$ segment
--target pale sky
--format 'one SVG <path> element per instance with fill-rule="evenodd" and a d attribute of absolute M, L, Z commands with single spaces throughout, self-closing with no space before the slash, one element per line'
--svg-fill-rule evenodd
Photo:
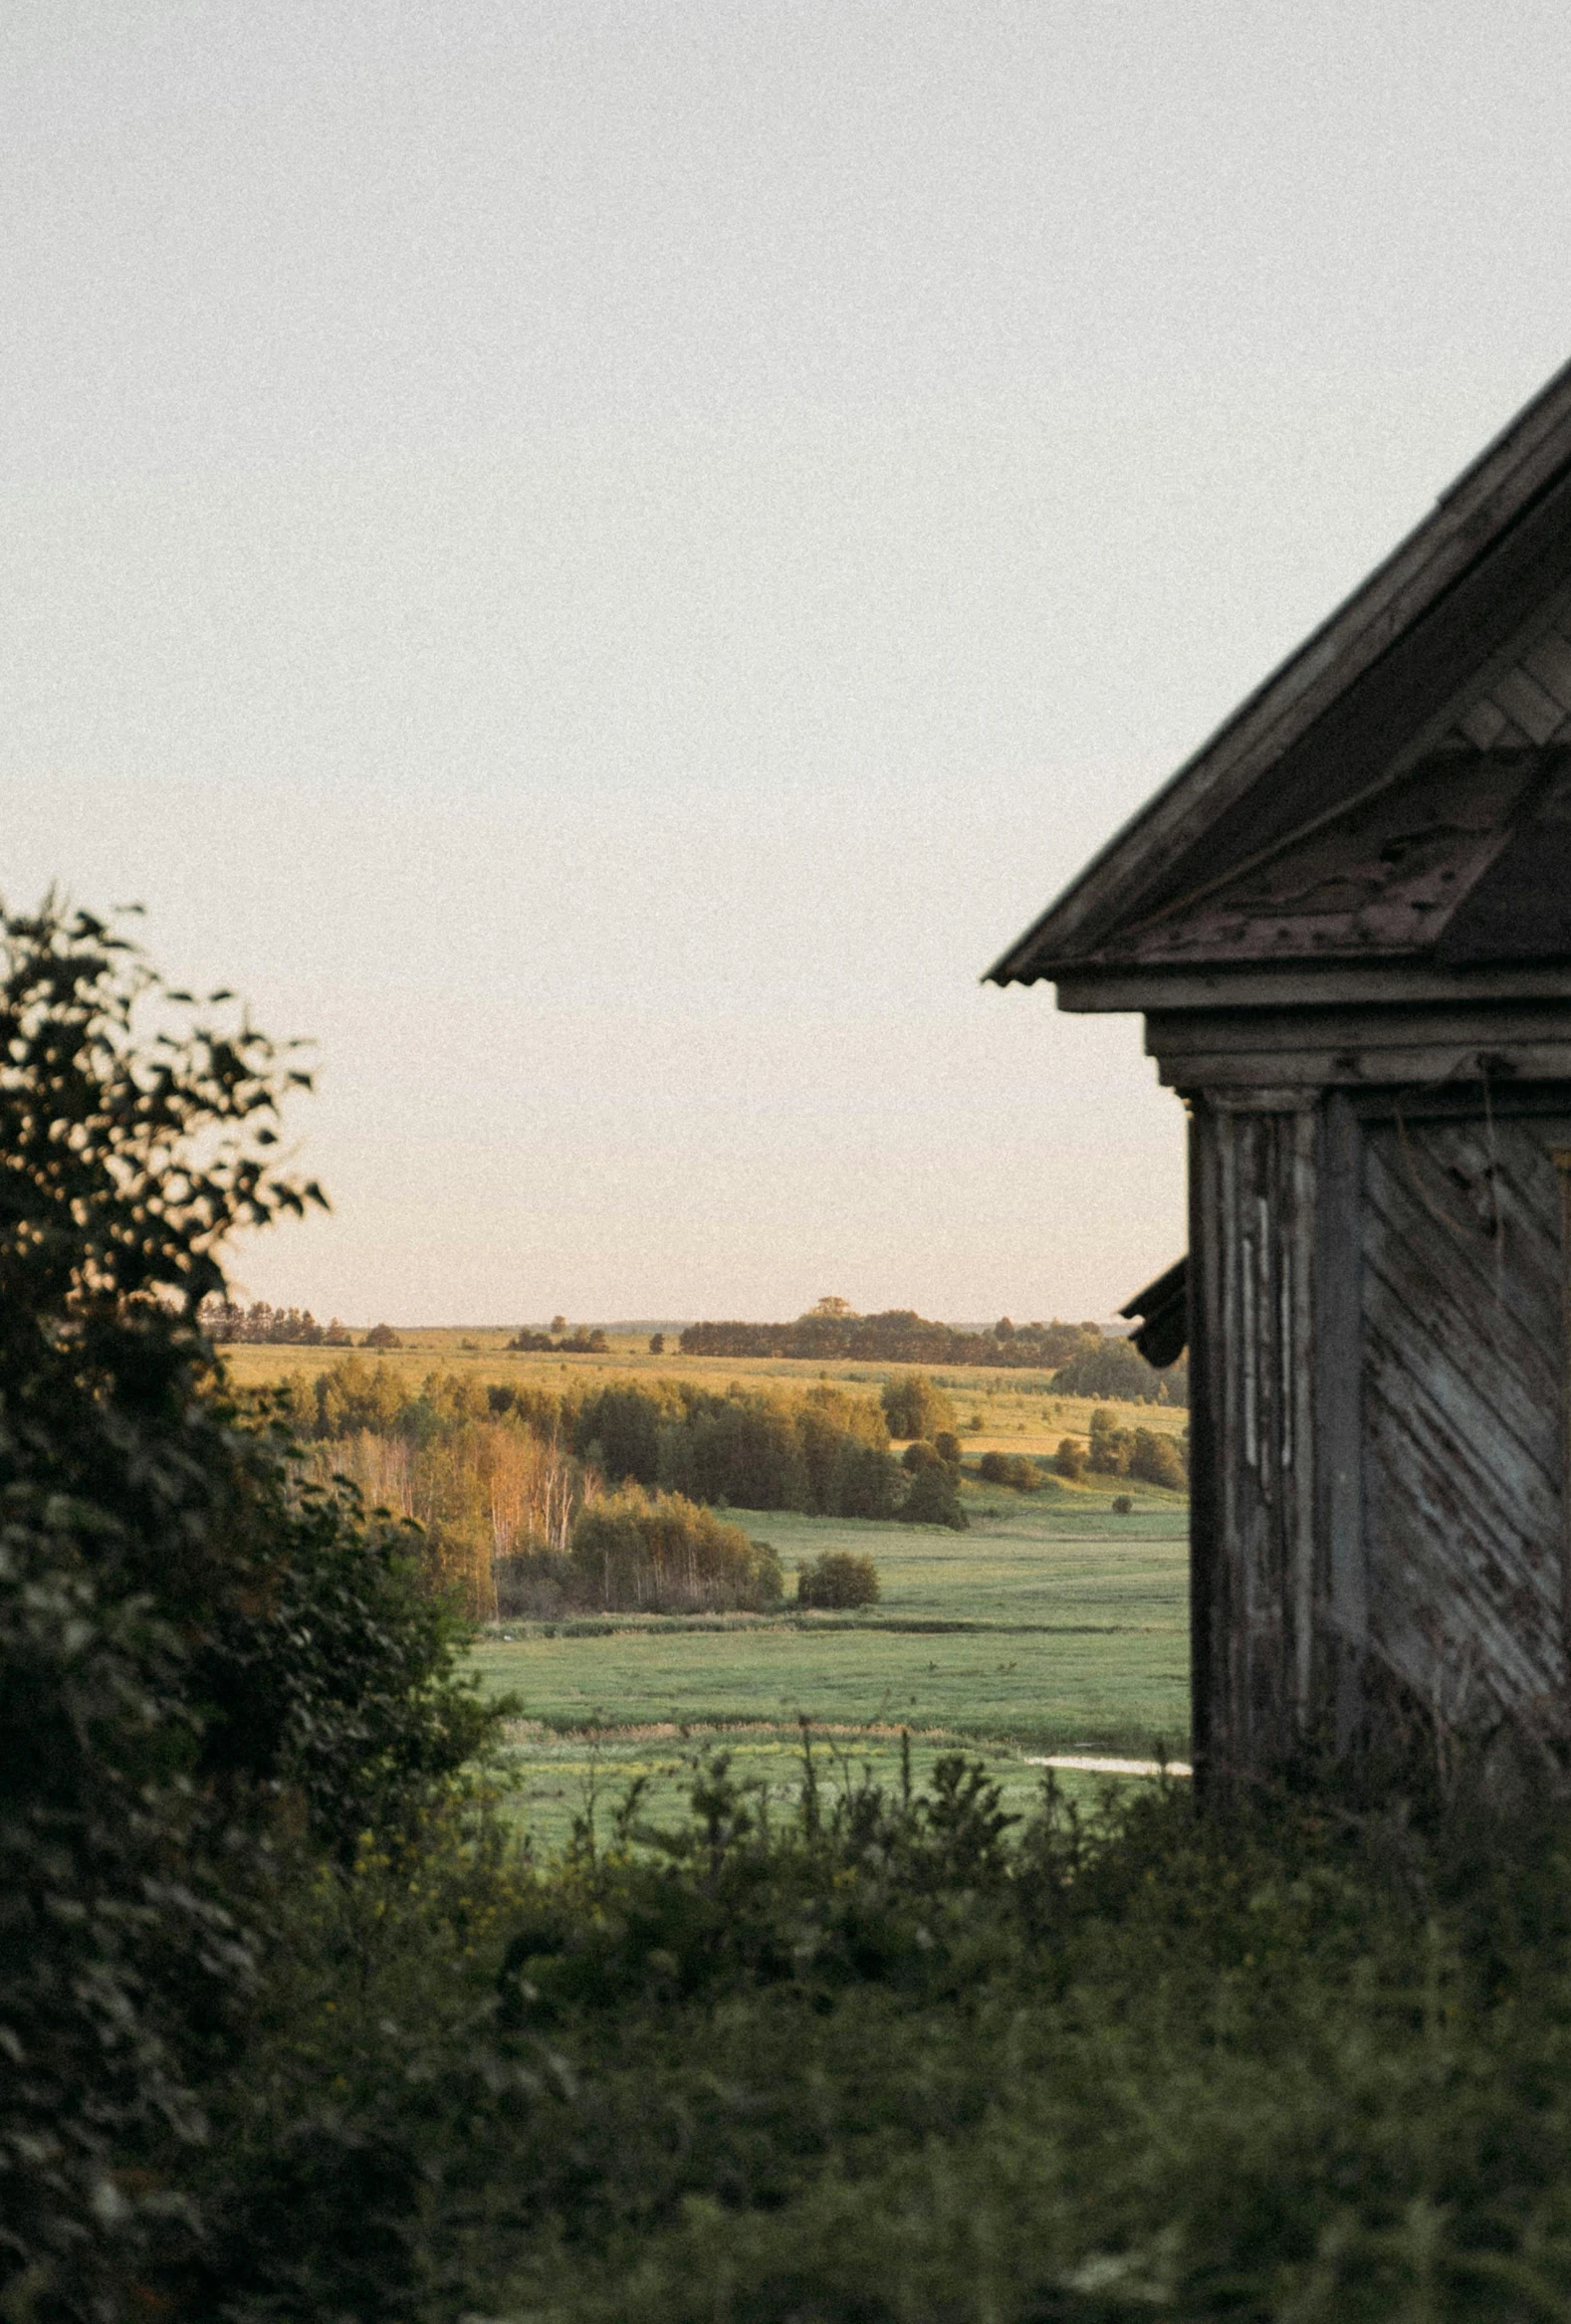
<path fill-rule="evenodd" d="M 148 947 L 177 978 L 234 984 L 269 1030 L 317 1038 L 321 1086 L 290 1127 L 336 1209 L 239 1255 L 250 1292 L 366 1323 L 794 1314 L 822 1293 L 960 1318 L 1105 1315 L 1184 1247 L 1182 1112 L 1142 1057 L 1139 1020 L 1060 1017 L 1047 987 L 999 993 L 978 977 L 1103 840 L 1373 562 L 1571 348 L 1571 12 L 1560 5 L 1292 4 L 684 4 L 166 5 L 16 0 L 0 16 L 1 889 L 24 906 L 55 881 L 92 906 L 141 901 Z"/>

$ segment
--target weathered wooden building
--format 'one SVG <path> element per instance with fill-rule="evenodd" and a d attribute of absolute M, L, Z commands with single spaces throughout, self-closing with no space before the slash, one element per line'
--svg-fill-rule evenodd
<path fill-rule="evenodd" d="M 989 973 L 1000 982 L 1053 979 L 1063 1008 L 1144 1011 L 1147 1046 L 1191 1115 L 1189 1265 L 1133 1304 L 1170 1358 L 1188 1329 L 1194 1401 L 1193 1618 L 1196 1752 L 1214 1775 L 1260 1769 L 1311 1726 L 1347 1745 L 1416 1700 L 1449 1725 L 1507 1717 L 1532 1731 L 1571 1735 L 1571 1504 L 1567 1473 L 1568 1185 L 1571 1181 L 1571 366 L 1468 469 L 1416 531 L 1189 762 Z"/>

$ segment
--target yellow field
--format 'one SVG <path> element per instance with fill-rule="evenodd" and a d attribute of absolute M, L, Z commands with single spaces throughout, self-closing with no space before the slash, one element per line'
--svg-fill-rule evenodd
<path fill-rule="evenodd" d="M 381 1355 L 356 1350 L 366 1360 L 391 1365 L 414 1384 L 432 1370 L 476 1370 L 485 1380 L 559 1385 L 583 1373 L 605 1377 L 692 1378 L 722 1392 L 734 1381 L 755 1389 L 805 1388 L 824 1378 L 877 1391 L 886 1379 L 912 1368 L 853 1361 L 821 1365 L 786 1359 L 750 1360 L 683 1356 L 673 1350 L 652 1357 L 644 1337 L 612 1338 L 608 1353 L 597 1357 L 508 1353 L 506 1329 L 429 1328 L 402 1332 L 403 1348 Z M 1049 1453 L 1064 1435 L 1085 1437 L 1093 1409 L 1108 1410 L 1120 1425 L 1143 1425 L 1163 1433 L 1182 1434 L 1189 1417 L 1185 1409 L 1168 1405 L 1125 1404 L 1050 1394 L 1047 1373 L 935 1366 L 927 1369 L 951 1395 L 969 1454 L 992 1449 Z M 258 1385 L 292 1373 L 311 1376 L 343 1359 L 345 1350 L 237 1346 L 225 1352 L 233 1375 L 240 1385 Z"/>

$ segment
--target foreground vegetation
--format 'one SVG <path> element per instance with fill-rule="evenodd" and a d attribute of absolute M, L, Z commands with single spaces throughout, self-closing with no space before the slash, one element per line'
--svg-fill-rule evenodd
<path fill-rule="evenodd" d="M 0 1038 L 0 2306 L 6 2324 L 1112 2324 L 1116 2318 L 1499 2322 L 1571 2316 L 1571 1809 L 1560 1771 L 1449 1741 L 1379 1770 L 1316 1769 L 1231 1803 L 1161 1780 L 1087 1817 L 1054 1789 L 1009 1800 L 979 1763 L 885 1719 L 879 1762 L 799 1724 L 788 1779 L 683 1737 L 685 1814 L 655 1816 L 641 1773 L 584 1800 L 559 1850 L 531 1849 L 509 1809 L 497 1733 L 519 1711 L 465 1684 L 462 1629 L 409 1529 L 374 1516 L 229 1380 L 198 1325 L 226 1234 L 314 1198 L 272 1164 L 273 1125 L 293 1071 L 256 1033 L 193 1027 L 138 1042 L 136 1006 L 180 1012 L 109 929 L 50 912 L 5 924 Z M 893 1574 L 871 1607 L 826 1614 L 603 1617 L 594 1643 L 747 1637 L 858 1648 L 900 1610 Z M 1062 1479 L 1013 1500 L 1022 1511 L 1113 1538 L 1113 1511 Z M 951 1563 L 989 1550 L 980 1528 L 897 1537 Z M 782 1512 L 786 1554 L 859 1522 Z M 999 1651 L 978 1620 L 920 1643 Z M 492 1653 L 580 1642 L 541 1624 Z"/>
<path fill-rule="evenodd" d="M 537 1868 L 450 1829 L 428 1828 L 418 1853 L 367 1846 L 355 1867 L 298 1891 L 289 1947 L 275 1954 L 244 2070 L 222 2082 L 198 2193 L 209 2221 L 198 2312 L 232 2317 L 504 2318 L 561 2324 L 1108 2324 L 1109 2319 L 1513 2319 L 1565 2315 L 1571 2302 L 1571 2123 L 1562 2058 L 1571 2030 L 1571 1829 L 1563 1808 L 1415 1791 L 1383 1807 L 1283 1794 L 1206 1818 L 1177 1786 L 1131 1799 L 1091 1828 L 1053 1797 L 1011 1826 L 981 1771 L 952 1756 L 921 1790 L 834 1782 L 821 1753 L 794 1814 L 767 1822 L 721 1757 L 694 1766 L 690 1820 L 655 1833 L 628 1800 L 598 1849 L 583 1831 L 560 1864 Z"/>

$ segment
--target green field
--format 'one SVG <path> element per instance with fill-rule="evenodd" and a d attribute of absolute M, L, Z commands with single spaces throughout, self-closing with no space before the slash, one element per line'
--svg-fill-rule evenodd
<path fill-rule="evenodd" d="M 487 1686 L 520 1696 L 528 1718 L 515 1728 L 506 1763 L 519 1814 L 546 1846 L 559 1844 L 592 1787 L 609 1798 L 640 1773 L 662 1808 L 690 1779 L 684 1764 L 698 1746 L 719 1742 L 776 1797 L 794 1794 L 800 1782 L 799 1718 L 807 1717 L 821 1744 L 826 1780 L 845 1781 L 867 1764 L 881 1782 L 898 1779 L 899 1729 L 910 1728 L 919 1776 L 937 1751 L 960 1743 L 983 1750 L 1010 1793 L 1024 1796 L 1041 1780 L 1024 1755 L 1082 1751 L 1149 1757 L 1158 1745 L 1184 1758 L 1189 1730 L 1186 1507 L 1180 1497 L 1136 1488 L 1134 1515 L 1113 1515 L 1110 1492 L 1050 1486 L 1030 1497 L 967 1487 L 970 1533 L 765 1513 L 728 1513 L 779 1550 L 786 1570 L 827 1548 L 872 1553 L 881 1576 L 882 1602 L 863 1614 L 665 1618 L 601 1617 L 550 1624 L 509 1623 L 487 1634 L 475 1655 Z"/>

